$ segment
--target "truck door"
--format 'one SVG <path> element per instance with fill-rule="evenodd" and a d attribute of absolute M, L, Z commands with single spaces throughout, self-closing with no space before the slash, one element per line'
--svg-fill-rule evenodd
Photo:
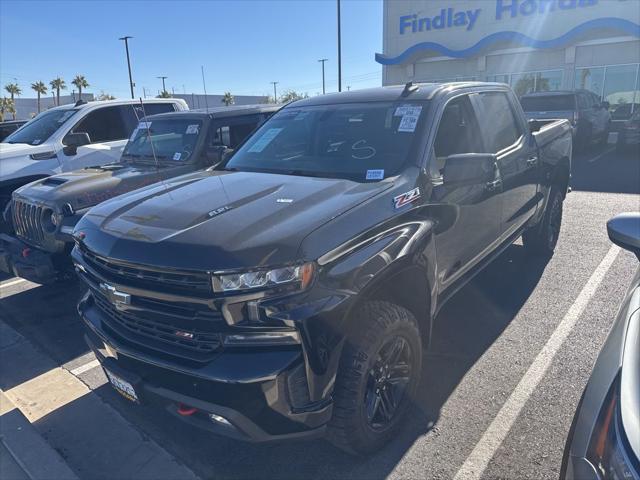
<path fill-rule="evenodd" d="M 489 152 L 497 154 L 497 162 L 502 182 L 502 239 L 508 237 L 526 222 L 534 213 L 538 201 L 537 188 L 539 161 L 537 147 L 524 122 L 522 115 L 517 115 L 516 105 L 512 103 L 507 92 L 499 91 L 478 93 L 477 102 L 485 144 Z"/>
<path fill-rule="evenodd" d="M 469 182 L 446 183 L 443 175 L 448 156 L 469 153 L 486 153 L 476 115 L 468 94 L 454 98 L 447 103 L 439 119 L 434 145 L 429 158 L 428 168 L 433 186 L 431 202 L 439 224 L 436 232 L 435 241 L 438 263 L 438 279 L 442 290 L 447 288 L 481 259 L 483 255 L 499 239 L 501 214 L 499 188 L 489 184 L 486 179 Z"/>

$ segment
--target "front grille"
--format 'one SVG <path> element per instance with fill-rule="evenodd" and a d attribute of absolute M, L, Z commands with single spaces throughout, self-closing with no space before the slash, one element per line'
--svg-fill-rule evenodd
<path fill-rule="evenodd" d="M 43 213 L 45 209 L 42 207 L 22 200 L 14 199 L 12 205 L 12 218 L 16 234 L 26 240 L 38 244 L 44 240 L 44 232 L 41 221 Z"/>
<path fill-rule="evenodd" d="M 168 354 L 197 361 L 208 361 L 220 348 L 222 344 L 220 330 L 224 323 L 219 313 L 209 310 L 198 310 L 184 306 L 171 307 L 168 302 L 157 301 L 146 298 L 134 297 L 131 307 L 123 311 L 117 310 L 112 303 L 100 293 L 94 291 L 93 296 L 97 307 L 105 314 L 103 323 L 116 335 L 127 341 Z"/>
<path fill-rule="evenodd" d="M 209 275 L 205 273 L 168 271 L 163 271 L 135 265 L 115 262 L 97 255 L 81 246 L 81 252 L 84 260 L 90 268 L 106 279 L 119 284 L 151 289 L 166 293 L 196 295 L 210 297 L 212 293 L 211 279 Z"/>

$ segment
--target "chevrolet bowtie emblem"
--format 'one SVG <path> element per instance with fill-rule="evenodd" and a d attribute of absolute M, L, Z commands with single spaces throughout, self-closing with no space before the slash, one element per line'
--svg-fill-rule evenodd
<path fill-rule="evenodd" d="M 118 291 L 115 287 L 105 283 L 101 283 L 99 287 L 103 295 L 114 305 L 117 310 L 125 310 L 127 305 L 131 305 L 131 295 L 129 294 Z"/>

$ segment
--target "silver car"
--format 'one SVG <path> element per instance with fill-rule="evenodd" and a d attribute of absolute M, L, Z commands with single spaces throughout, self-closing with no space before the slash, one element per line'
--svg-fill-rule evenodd
<path fill-rule="evenodd" d="M 561 479 L 601 479 L 640 480 L 640 267 L 636 273 L 610 333 L 600 353 L 577 409 L 568 437 L 561 472 Z M 640 261 L 640 213 L 626 213 L 615 217 L 607 223 L 608 234 L 613 243 L 636 254 Z"/>

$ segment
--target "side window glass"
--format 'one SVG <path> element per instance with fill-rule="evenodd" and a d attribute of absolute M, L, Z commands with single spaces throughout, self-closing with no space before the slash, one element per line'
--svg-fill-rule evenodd
<path fill-rule="evenodd" d="M 221 126 L 215 130 L 211 138 L 211 146 L 218 146 L 223 145 L 229 147 L 231 143 L 230 136 L 230 130 L 229 126 Z"/>
<path fill-rule="evenodd" d="M 90 113 L 75 126 L 72 131 L 75 133 L 83 132 L 88 134 L 92 143 L 97 143 L 128 139 L 128 132 L 121 114 L 120 106 L 109 107 L 101 108 Z"/>
<path fill-rule="evenodd" d="M 257 127 L 260 119 L 256 117 L 231 126 L 230 129 L 230 142 L 229 147 L 234 149 L 238 147 Z"/>
<path fill-rule="evenodd" d="M 485 125 L 487 137 L 487 147 L 490 153 L 496 153 L 516 143 L 522 134 L 520 130 L 519 125 L 509 101 L 505 93 L 497 92 L 489 92 L 479 94 L 479 96 L 485 118 L 492 120 Z"/>
<path fill-rule="evenodd" d="M 439 123 L 434 145 L 430 166 L 432 176 L 439 176 L 444 166 L 445 160 L 449 155 L 468 153 L 482 153 L 483 149 L 478 135 L 477 124 L 474 112 L 469 97 L 465 95 L 449 102 L 445 108 Z"/>

